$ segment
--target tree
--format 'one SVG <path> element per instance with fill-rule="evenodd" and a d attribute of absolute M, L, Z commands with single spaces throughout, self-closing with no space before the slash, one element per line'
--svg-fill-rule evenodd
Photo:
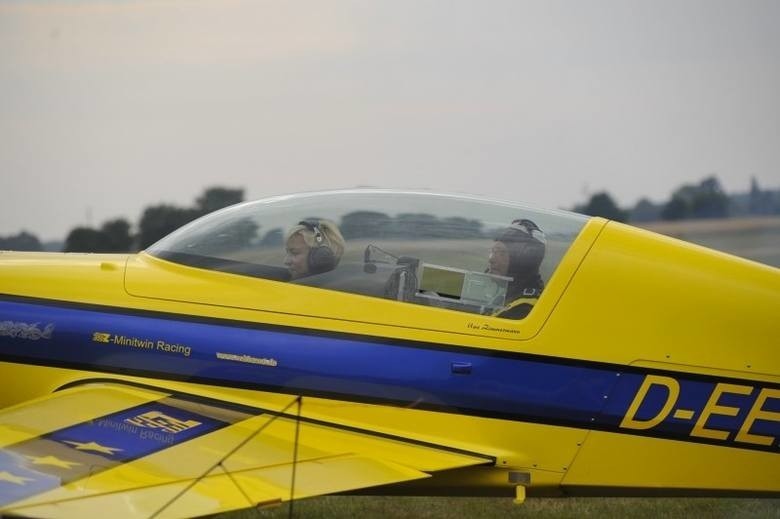
<path fill-rule="evenodd" d="M 729 199 L 722 189 L 719 182 L 715 176 L 711 176 L 704 179 L 697 185 L 683 185 L 674 192 L 670 200 L 665 206 L 662 212 L 662 218 L 666 220 L 675 220 L 691 218 L 715 218 L 729 216 Z"/>
<path fill-rule="evenodd" d="M 103 252 L 103 237 L 100 231 L 86 227 L 77 227 L 70 231 L 66 238 L 65 244 L 63 250 L 65 252 Z"/>
<path fill-rule="evenodd" d="M 206 214 L 244 201 L 244 190 L 221 187 L 216 186 L 206 189 L 202 195 L 196 199 L 196 207 L 202 214 Z"/>
<path fill-rule="evenodd" d="M 667 202 L 662 210 L 661 214 L 662 220 L 681 220 L 689 217 L 689 210 L 687 202 L 682 196 L 676 195 L 671 198 L 669 202 Z"/>
<path fill-rule="evenodd" d="M 125 219 L 114 219 L 104 223 L 100 230 L 87 227 L 77 227 L 68 234 L 63 248 L 64 252 L 89 252 L 110 253 L 129 252 L 132 247 L 133 238 L 130 234 L 130 225 Z"/>
<path fill-rule="evenodd" d="M 152 206 L 146 208 L 143 213 L 139 224 L 138 241 L 139 248 L 143 249 L 169 234 L 175 230 L 198 217 L 202 214 L 201 210 L 176 207 L 171 205 L 161 204 L 160 205 Z"/>
<path fill-rule="evenodd" d="M 207 189 L 196 199 L 194 208 L 182 208 L 167 204 L 163 204 L 147 207 L 144 211 L 138 226 L 138 246 L 142 249 L 147 247 L 182 226 L 199 217 L 217 210 L 243 201 L 244 190 L 216 186 Z M 256 235 L 257 228 L 244 225 L 241 232 L 241 236 L 236 235 L 235 239 L 242 240 Z"/>
<path fill-rule="evenodd" d="M 441 234 L 438 229 L 440 222 L 435 216 L 424 213 L 404 213 L 398 215 L 393 223 L 394 233 L 398 236 L 412 238 L 440 238 Z"/>
<path fill-rule="evenodd" d="M 130 223 L 124 219 L 118 218 L 119 219 L 110 220 L 104 223 L 100 230 L 103 242 L 103 250 L 106 252 L 126 252 L 131 251 L 133 243 L 133 238 L 130 233 Z"/>
<path fill-rule="evenodd" d="M 629 220 L 632 222 L 647 222 L 659 220 L 662 208 L 646 198 L 641 198 L 630 212 Z"/>
<path fill-rule="evenodd" d="M 482 227 L 482 221 L 475 219 L 469 219 L 461 217 L 449 217 L 443 219 L 441 223 L 441 237 L 466 238 L 478 238 L 483 236 Z"/>
<path fill-rule="evenodd" d="M 593 216 L 598 216 L 624 223 L 627 219 L 627 212 L 619 208 L 610 195 L 606 192 L 600 192 L 591 196 L 590 200 L 585 205 L 576 207 L 574 211 Z"/>
<path fill-rule="evenodd" d="M 729 202 L 728 197 L 724 192 L 719 182 L 715 176 L 711 176 L 704 179 L 695 190 L 692 201 L 692 213 L 695 218 L 720 218 L 728 216 L 729 212 Z"/>
<path fill-rule="evenodd" d="M 219 256 L 227 251 L 244 249 L 248 247 L 258 236 L 260 226 L 250 218 L 224 219 L 219 226 L 210 226 L 203 232 L 196 232 L 188 234 L 188 251 L 194 254 L 210 256 Z"/>
<path fill-rule="evenodd" d="M 339 227 L 344 238 L 346 239 L 365 238 L 367 237 L 374 238 L 387 236 L 390 230 L 391 218 L 384 213 L 371 211 L 356 211 L 343 216 Z"/>
<path fill-rule="evenodd" d="M 43 249 L 42 245 L 37 237 L 25 231 L 21 231 L 19 234 L 6 237 L 0 237 L 0 250 L 29 251 L 39 251 Z"/>

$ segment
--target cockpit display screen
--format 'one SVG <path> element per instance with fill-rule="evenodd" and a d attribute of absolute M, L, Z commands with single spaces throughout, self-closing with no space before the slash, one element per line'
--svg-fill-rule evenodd
<path fill-rule="evenodd" d="M 465 282 L 465 271 L 459 270 L 428 264 L 422 264 L 421 271 L 419 290 L 423 292 L 433 292 L 443 297 L 460 298 L 462 293 Z"/>
<path fill-rule="evenodd" d="M 483 273 L 424 263 L 420 266 L 418 295 L 435 299 L 440 298 L 469 305 L 474 305 L 489 308 L 498 308 L 504 306 L 508 285 L 512 278 Z"/>

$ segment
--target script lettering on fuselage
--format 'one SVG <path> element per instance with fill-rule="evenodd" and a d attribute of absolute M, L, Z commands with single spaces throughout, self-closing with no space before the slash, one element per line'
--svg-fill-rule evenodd
<path fill-rule="evenodd" d="M 470 322 L 465 326 L 470 330 L 474 330 L 491 332 L 495 332 L 517 334 L 521 332 L 516 329 L 509 327 L 497 327 L 492 325 L 488 323 L 480 323 Z"/>
<path fill-rule="evenodd" d="M 724 382 L 703 383 L 680 380 L 671 376 L 648 374 L 644 378 L 626 411 L 619 426 L 623 429 L 657 432 L 681 431 L 688 439 L 728 444 L 735 446 L 758 446 L 766 448 L 778 448 L 780 439 L 780 389 L 761 386 L 757 384 Z"/>
<path fill-rule="evenodd" d="M 46 339 L 50 339 L 55 328 L 54 323 L 49 323 L 41 330 L 39 327 L 40 323 L 30 323 L 7 321 L 0 321 L 0 336 L 6 336 L 14 338 L 33 340 Z"/>

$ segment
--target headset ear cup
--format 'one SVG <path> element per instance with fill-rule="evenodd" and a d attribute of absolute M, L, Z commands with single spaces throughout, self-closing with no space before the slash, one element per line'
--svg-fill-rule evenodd
<path fill-rule="evenodd" d="M 308 264 L 309 272 L 313 274 L 318 274 L 332 270 L 336 265 L 336 258 L 331 248 L 325 245 L 321 245 L 310 249 L 308 257 Z"/>

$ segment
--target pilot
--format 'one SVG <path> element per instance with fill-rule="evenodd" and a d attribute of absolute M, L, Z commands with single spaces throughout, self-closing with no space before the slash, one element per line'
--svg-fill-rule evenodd
<path fill-rule="evenodd" d="M 495 238 L 488 260 L 488 273 L 512 278 L 509 284 L 506 299 L 507 305 L 493 315 L 508 318 L 519 319 L 524 317 L 529 313 L 541 294 L 544 285 L 539 271 L 546 249 L 546 239 L 544 233 L 532 220 L 520 219 L 514 221 Z"/>
<path fill-rule="evenodd" d="M 344 250 L 345 241 L 336 224 L 330 220 L 320 219 L 307 219 L 300 222 L 287 232 L 286 242 L 286 255 L 284 263 L 290 274 L 291 281 L 311 275 L 323 273 L 332 270 L 338 265 Z"/>

